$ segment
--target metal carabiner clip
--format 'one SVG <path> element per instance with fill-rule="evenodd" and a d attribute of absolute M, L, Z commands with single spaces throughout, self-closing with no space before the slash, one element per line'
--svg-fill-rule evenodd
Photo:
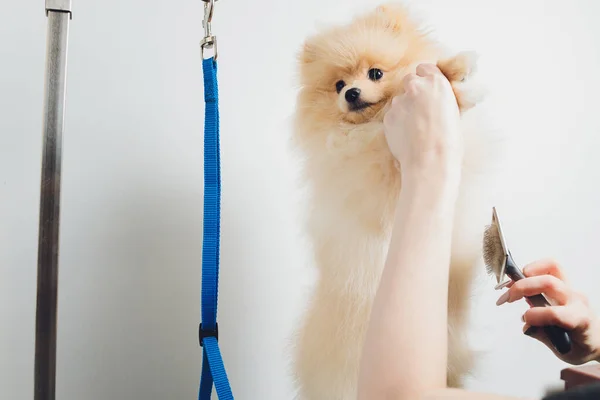
<path fill-rule="evenodd" d="M 217 41 L 216 37 L 212 33 L 212 29 L 211 24 L 214 11 L 214 5 L 216 0 L 202 0 L 205 2 L 204 9 L 204 17 L 202 25 L 204 29 L 204 38 L 200 41 L 202 57 L 204 60 L 204 50 L 207 49 L 213 48 L 213 57 L 216 61 L 218 55 L 217 50 Z"/>

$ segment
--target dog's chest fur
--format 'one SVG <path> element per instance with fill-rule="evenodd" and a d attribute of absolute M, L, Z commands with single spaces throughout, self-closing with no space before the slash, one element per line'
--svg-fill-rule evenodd
<path fill-rule="evenodd" d="M 325 137 L 325 142 L 306 142 L 304 147 L 305 159 L 304 173 L 309 189 L 310 209 L 307 228 L 314 250 L 314 259 L 319 275 L 304 321 L 297 334 L 294 370 L 299 389 L 298 398 L 304 400 L 344 400 L 354 398 L 361 350 L 372 302 L 376 292 L 386 256 L 397 199 L 401 189 L 400 174 L 386 143 L 382 123 L 374 121 L 354 126 L 346 126 L 317 137 Z M 480 255 L 481 232 L 490 209 L 480 196 L 484 192 L 480 174 L 487 160 L 478 153 L 485 141 L 485 130 L 477 114 L 477 109 L 473 109 L 463 117 L 463 132 L 465 139 L 465 155 L 464 170 L 457 210 L 453 242 L 449 292 L 449 386 L 460 386 L 464 376 L 472 366 L 471 354 L 466 341 L 470 288 L 474 270 Z"/>

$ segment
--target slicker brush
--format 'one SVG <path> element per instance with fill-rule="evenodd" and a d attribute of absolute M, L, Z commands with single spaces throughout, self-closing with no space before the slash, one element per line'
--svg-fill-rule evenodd
<path fill-rule="evenodd" d="M 512 281 L 514 282 L 526 278 L 515 262 L 507 246 L 501 227 L 495 206 L 494 206 L 491 224 L 486 227 L 483 239 L 483 255 L 484 261 L 488 274 L 495 276 L 497 281 L 496 290 L 502 289 Z M 550 340 L 557 351 L 562 354 L 568 353 L 571 349 L 572 345 L 571 339 L 569 333 L 561 327 L 553 325 L 543 327 L 544 332 Z M 543 294 L 538 294 L 527 298 L 533 307 L 543 307 L 550 306 L 550 304 Z M 510 279 L 505 280 L 506 276 Z"/>

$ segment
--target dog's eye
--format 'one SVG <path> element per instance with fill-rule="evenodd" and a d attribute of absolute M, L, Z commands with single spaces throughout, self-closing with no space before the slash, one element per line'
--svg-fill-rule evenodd
<path fill-rule="evenodd" d="M 336 82 L 336 89 L 337 93 L 340 93 L 341 91 L 345 86 L 346 85 L 344 81 L 342 80 L 340 80 Z"/>
<path fill-rule="evenodd" d="M 382 78 L 383 77 L 383 73 L 380 69 L 374 68 L 373 68 L 368 71 L 368 76 L 370 80 L 376 81 Z"/>

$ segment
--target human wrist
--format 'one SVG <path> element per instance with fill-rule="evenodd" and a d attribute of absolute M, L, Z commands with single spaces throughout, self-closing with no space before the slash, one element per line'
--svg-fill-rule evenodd
<path fill-rule="evenodd" d="M 402 170 L 402 189 L 404 192 L 409 191 L 413 191 L 417 193 L 429 193 L 437 198 L 443 199 L 446 197 L 451 197 L 457 193 L 461 178 L 461 169 L 459 165 L 448 163 L 444 164 L 440 163 L 436 165 L 432 164 L 416 168 L 409 167 Z"/>
<path fill-rule="evenodd" d="M 453 176 L 446 179 L 436 180 L 426 177 L 420 177 L 417 175 L 408 177 L 402 181 L 402 187 L 398 202 L 398 210 L 397 217 L 403 220 L 410 216 L 425 214 L 425 219 L 439 220 L 439 218 L 445 219 L 453 214 L 458 196 L 458 186 L 460 179 Z"/>

